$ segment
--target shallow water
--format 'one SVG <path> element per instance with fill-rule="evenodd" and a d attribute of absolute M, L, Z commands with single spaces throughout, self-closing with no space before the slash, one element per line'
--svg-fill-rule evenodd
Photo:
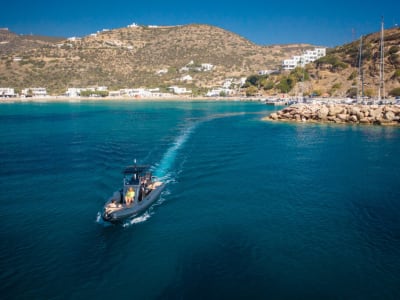
<path fill-rule="evenodd" d="M 0 201 L 2 205 L 0 233 L 0 288 L 2 299 L 104 299 L 108 298 L 137 299 L 246 299 L 400 299 L 400 160 L 400 129 L 368 126 L 348 126 L 268 123 L 259 119 L 274 109 L 258 103 L 226 102 L 217 103 L 141 102 L 125 101 L 93 103 L 25 103 L 0 106 Z M 121 185 L 121 170 L 134 160 L 152 165 L 154 172 L 168 182 L 167 188 L 155 205 L 140 217 L 112 227 L 97 219 L 104 201 Z"/>

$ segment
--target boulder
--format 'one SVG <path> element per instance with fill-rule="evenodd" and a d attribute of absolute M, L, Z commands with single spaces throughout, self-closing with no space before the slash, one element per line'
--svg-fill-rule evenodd
<path fill-rule="evenodd" d="M 356 116 L 360 115 L 361 111 L 359 107 L 355 106 L 351 107 L 349 110 L 349 114 L 352 115 L 356 115 Z"/>
<path fill-rule="evenodd" d="M 356 113 L 356 115 L 358 119 L 359 120 L 364 118 L 365 116 L 365 114 L 364 113 L 360 111 L 357 115 Z"/>
<path fill-rule="evenodd" d="M 369 110 L 369 115 L 373 118 L 375 118 L 377 120 L 381 118 L 382 117 L 382 113 L 383 109 L 380 107 L 374 108 L 372 104 L 370 111 Z"/>
<path fill-rule="evenodd" d="M 278 114 L 274 112 L 274 113 L 271 114 L 270 117 L 272 120 L 277 120 L 278 118 Z"/>
<path fill-rule="evenodd" d="M 384 115 L 384 119 L 385 119 L 389 121 L 393 121 L 395 117 L 395 113 L 392 111 L 386 111 Z"/>
<path fill-rule="evenodd" d="M 339 106 L 333 105 L 332 104 L 329 108 L 329 112 L 328 115 L 331 116 L 336 116 L 337 114 L 341 114 L 343 112 L 343 108 Z"/>
<path fill-rule="evenodd" d="M 359 122 L 363 124 L 367 124 L 371 123 L 369 118 L 367 117 L 365 117 L 361 119 L 360 120 Z"/>
<path fill-rule="evenodd" d="M 350 117 L 346 114 L 342 113 L 341 114 L 337 114 L 337 116 L 336 116 L 339 120 L 343 121 L 347 121 L 349 118 Z"/>
<path fill-rule="evenodd" d="M 327 118 L 329 111 L 329 110 L 326 106 L 322 106 L 317 112 L 317 115 L 318 119 L 325 120 Z"/>
<path fill-rule="evenodd" d="M 356 115 L 352 115 L 349 117 L 349 121 L 352 122 L 357 123 L 358 121 L 358 119 Z"/>

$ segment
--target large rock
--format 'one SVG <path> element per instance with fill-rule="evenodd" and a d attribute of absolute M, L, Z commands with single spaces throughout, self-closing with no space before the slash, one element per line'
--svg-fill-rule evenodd
<path fill-rule="evenodd" d="M 349 121 L 352 122 L 357 123 L 358 121 L 358 119 L 356 115 L 352 115 L 349 117 Z"/>
<path fill-rule="evenodd" d="M 317 115 L 318 119 L 325 120 L 326 120 L 329 112 L 329 110 L 326 106 L 322 106 L 317 112 Z"/>
<path fill-rule="evenodd" d="M 271 114 L 270 117 L 272 120 L 277 120 L 278 118 L 278 114 L 274 112 L 274 113 Z"/>
<path fill-rule="evenodd" d="M 363 124 L 367 124 L 371 123 L 369 118 L 367 117 L 365 117 L 361 119 L 360 120 L 359 122 Z"/>
<path fill-rule="evenodd" d="M 338 106 L 334 105 L 331 105 L 329 108 L 329 110 L 328 115 L 331 116 L 335 116 L 342 113 L 343 111 L 343 107 Z"/>
<path fill-rule="evenodd" d="M 377 120 L 381 119 L 382 118 L 382 114 L 383 110 L 381 107 L 376 107 L 375 109 L 372 105 L 371 108 L 369 112 L 369 114 L 371 117 L 376 119 Z"/>
<path fill-rule="evenodd" d="M 353 107 L 350 107 L 349 111 L 350 115 L 354 115 L 358 116 L 361 112 L 361 111 L 360 107 L 356 106 L 351 106 Z"/>
<path fill-rule="evenodd" d="M 389 121 L 393 121 L 395 117 L 395 113 L 392 111 L 386 111 L 384 115 L 384 119 L 385 119 Z"/>
<path fill-rule="evenodd" d="M 336 118 L 337 116 L 337 120 L 338 119 L 342 121 L 346 121 L 350 118 L 349 117 L 347 114 L 341 113 L 342 114 L 337 114 Z"/>

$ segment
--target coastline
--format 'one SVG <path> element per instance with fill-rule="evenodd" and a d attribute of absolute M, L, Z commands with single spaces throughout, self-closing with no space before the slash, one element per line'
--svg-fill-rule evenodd
<path fill-rule="evenodd" d="M 196 97 L 176 95 L 172 97 L 129 97 L 125 96 L 113 97 L 108 96 L 106 97 L 77 97 L 57 96 L 35 97 L 30 97 L 26 98 L 22 97 L 6 98 L 0 98 L 0 104 L 13 103 L 25 103 L 29 102 L 42 103 L 49 103 L 53 102 L 66 103 L 70 102 L 71 103 L 84 101 L 87 102 L 93 102 L 116 101 L 127 101 L 138 102 L 142 101 L 157 102 L 174 102 L 172 101 L 183 102 L 201 101 L 210 102 L 221 101 L 232 102 L 241 101 L 256 102 L 261 100 L 260 98 L 236 97 L 206 97 L 202 96 Z"/>

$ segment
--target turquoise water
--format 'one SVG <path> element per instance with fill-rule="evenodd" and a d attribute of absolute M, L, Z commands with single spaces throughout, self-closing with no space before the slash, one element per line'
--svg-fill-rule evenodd
<path fill-rule="evenodd" d="M 305 299 L 400 299 L 400 128 L 268 123 L 259 120 L 273 109 L 258 103 L 228 102 L 223 103 L 127 102 L 38 103 L 6 104 L 0 106 L 0 219 L 0 290 L 2 299 Z M 169 183 L 156 204 L 141 217 L 111 226 L 99 221 L 98 214 L 105 200 L 121 185 L 121 169 L 135 160 L 152 165 L 154 172 Z"/>

